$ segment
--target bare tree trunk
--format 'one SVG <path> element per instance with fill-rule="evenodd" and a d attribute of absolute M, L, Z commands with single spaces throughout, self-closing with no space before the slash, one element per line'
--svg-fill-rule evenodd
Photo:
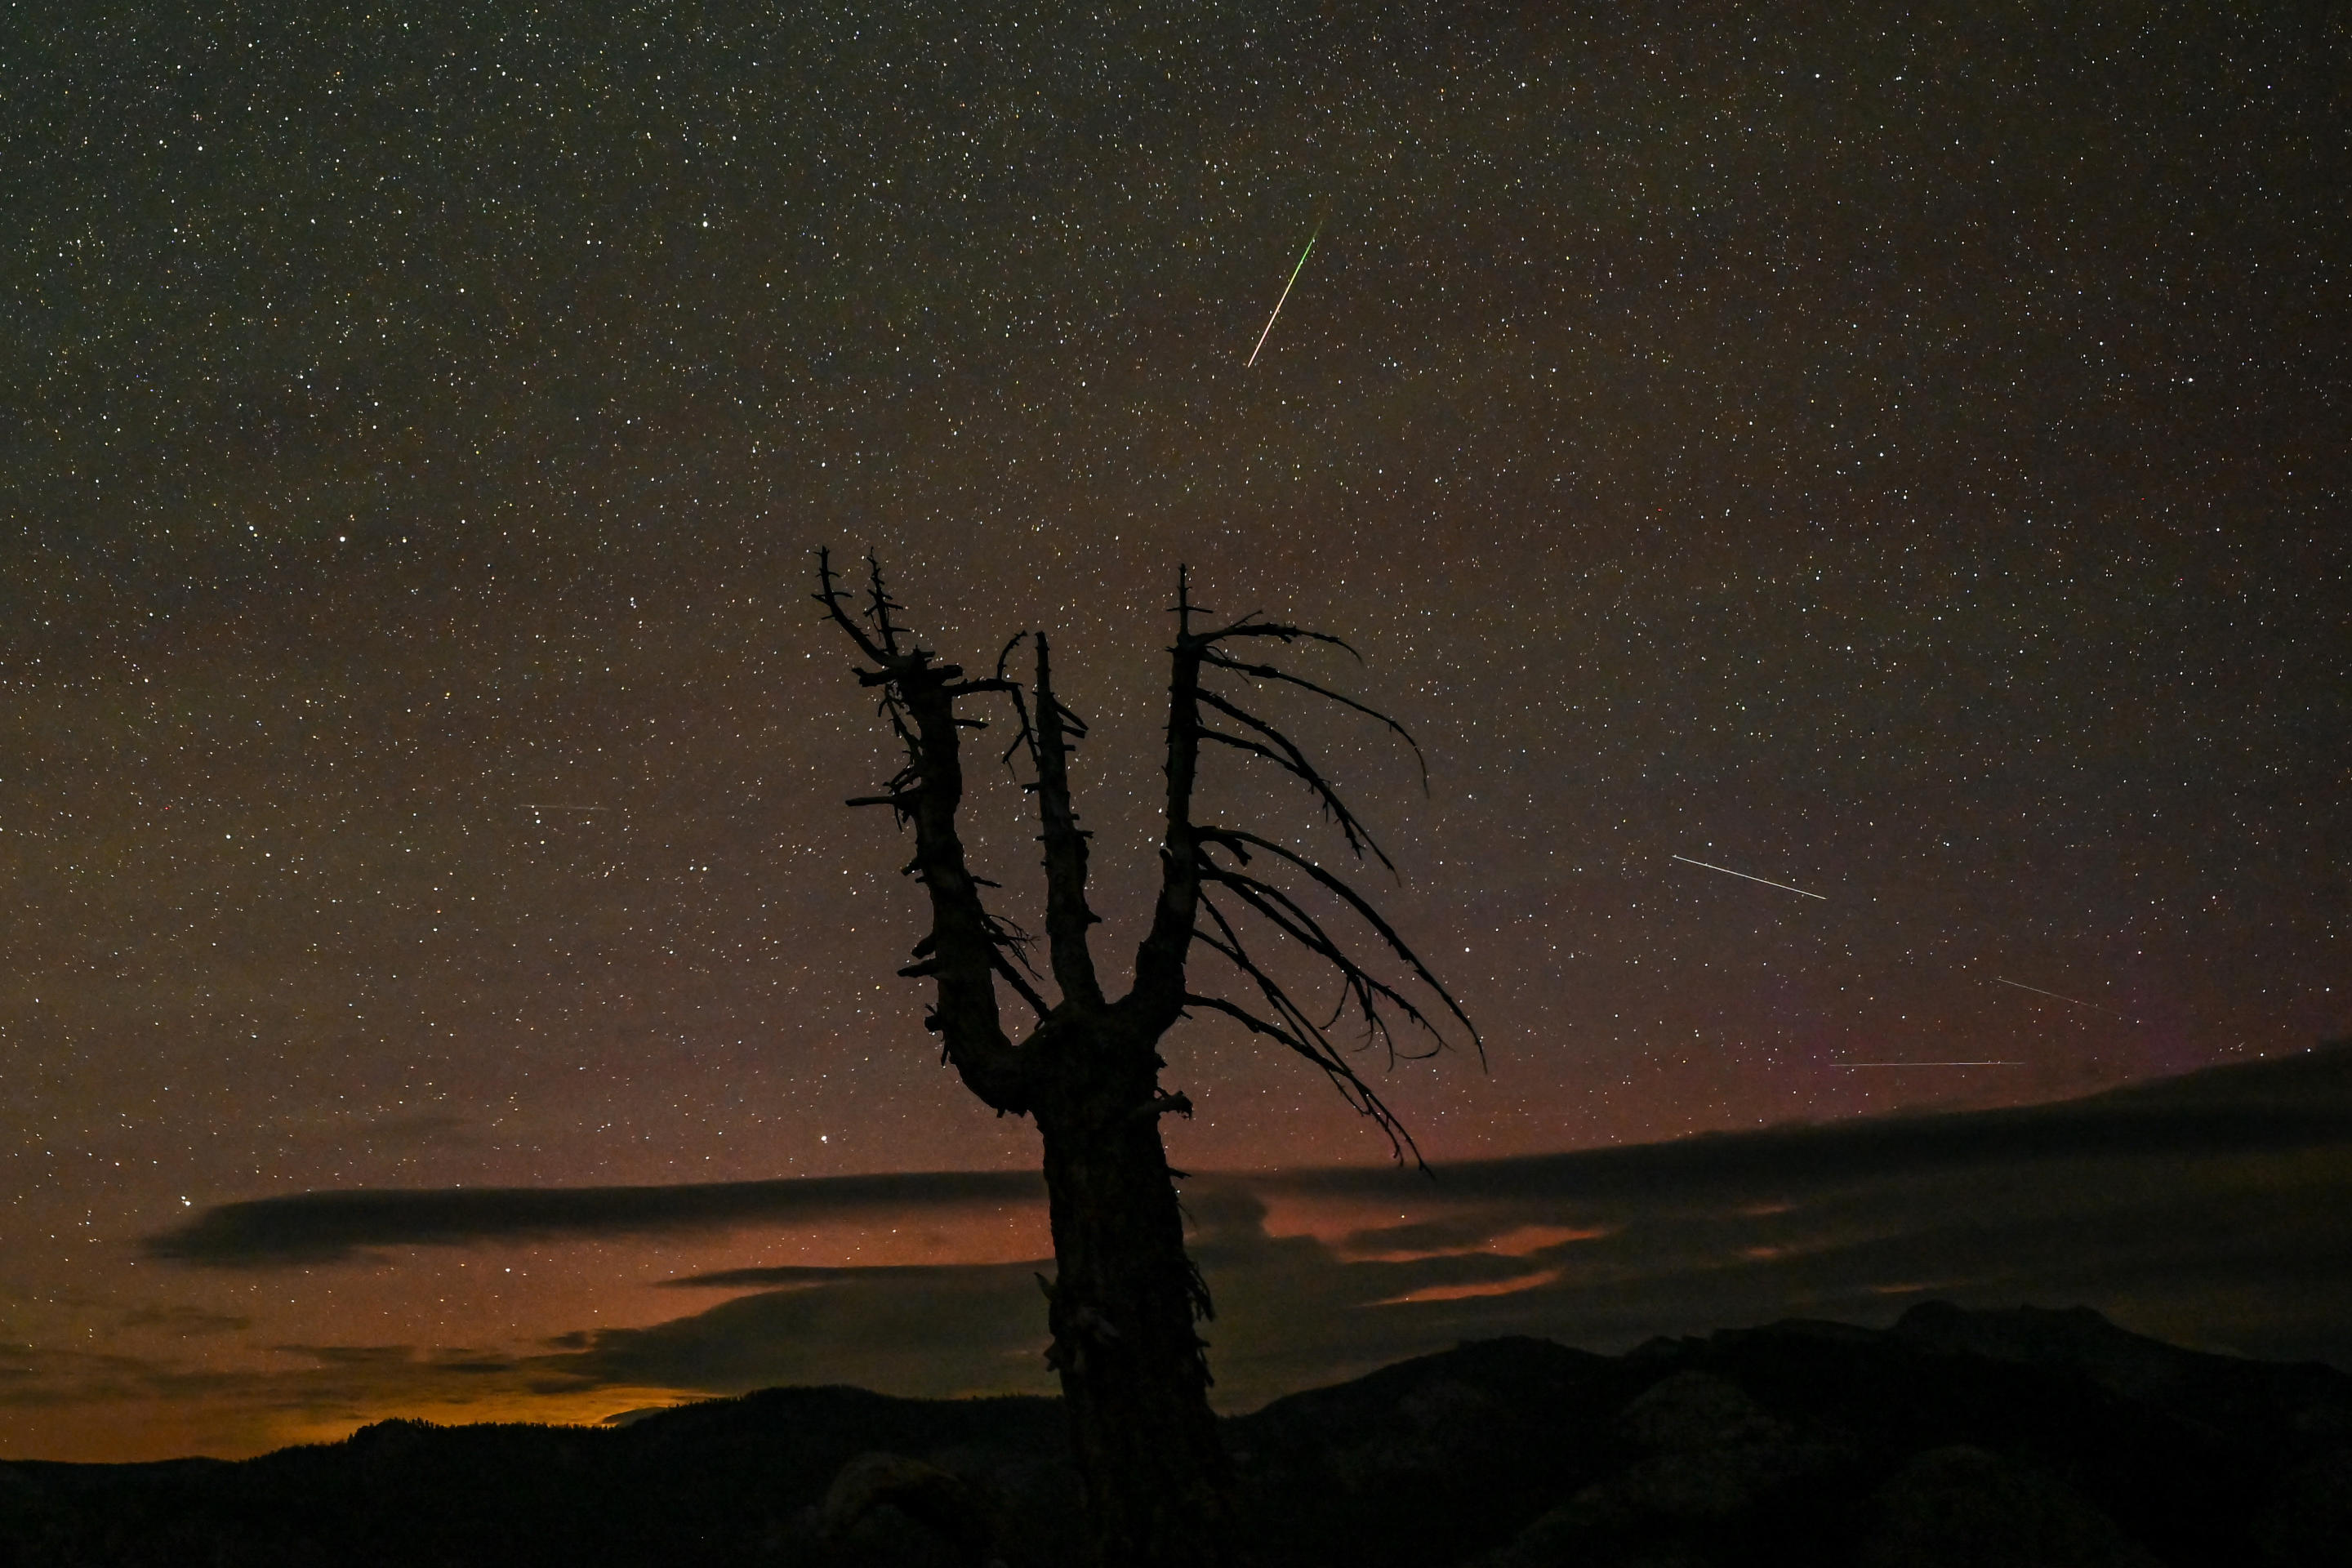
<path fill-rule="evenodd" d="M 1096 1543 L 1106 1567 L 1208 1568 L 1241 1561 L 1230 1503 L 1231 1469 L 1206 1401 L 1209 1373 L 1194 1320 L 1207 1314 L 1208 1298 L 1184 1248 L 1180 1209 L 1160 1134 L 1155 1077 L 1159 1060 L 1149 1042 L 1119 1038 L 1117 1028 L 1069 1040 L 1073 1050 L 1118 1061 L 1124 1089 L 1060 1115 L 1039 1108 L 1057 1275 L 1048 1290 L 1053 1344 L 1047 1357 L 1059 1372 L 1079 1466 L 1087 1481 Z"/>

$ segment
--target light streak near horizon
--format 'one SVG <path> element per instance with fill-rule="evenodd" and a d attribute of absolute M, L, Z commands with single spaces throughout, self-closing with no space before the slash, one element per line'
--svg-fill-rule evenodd
<path fill-rule="evenodd" d="M 1671 855 L 1670 858 L 1700 868 L 1729 875 L 1807 897 L 1826 901 L 1826 896 L 1717 866 L 1677 855 Z"/>
<path fill-rule="evenodd" d="M 1274 309 L 1244 367 L 1253 367 L 1266 341 L 1276 320 L 1319 235 L 1324 221 L 1318 220 Z"/>
<path fill-rule="evenodd" d="M 1996 983 L 2068 1003 L 2109 1016 L 2123 1018 L 2127 1016 L 2112 1009 L 2080 999 L 1995 976 Z"/>
<path fill-rule="evenodd" d="M 1979 1060 L 1847 1062 L 1831 1064 L 1846 1068 L 1962 1068 L 2025 1065 L 2022 1061 L 2004 1059 Z"/>

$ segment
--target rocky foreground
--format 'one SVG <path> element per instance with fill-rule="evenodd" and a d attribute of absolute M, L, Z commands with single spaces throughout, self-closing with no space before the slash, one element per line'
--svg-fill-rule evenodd
<path fill-rule="evenodd" d="M 2083 1564 L 2352 1564 L 2352 1376 L 2323 1364 L 2277 1364 L 2193 1352 L 2124 1331 L 2088 1310 L 1978 1312 L 1927 1303 L 1885 1331 L 1804 1321 L 1650 1344 L 1608 1358 L 1526 1338 L 1481 1342 L 1286 1399 L 1226 1423 L 1262 1563 L 1405 1568 L 1759 1564 L 2070 1568 Z M 677 1408 L 604 1429 L 378 1424 L 337 1445 L 289 1449 L 244 1462 L 186 1460 L 133 1466 L 0 1465 L 0 1564 L 425 1565 L 809 1563 L 814 1568 L 1046 1567 L 1076 1559 L 1077 1491 L 1053 1400 L 916 1401 L 819 1387 L 779 1390 Z"/>

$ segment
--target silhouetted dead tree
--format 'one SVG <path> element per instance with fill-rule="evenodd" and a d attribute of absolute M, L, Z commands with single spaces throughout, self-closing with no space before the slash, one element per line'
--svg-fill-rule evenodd
<path fill-rule="evenodd" d="M 905 748 L 906 763 L 881 793 L 849 804 L 887 806 L 916 832 L 912 873 L 929 892 L 932 924 L 901 974 L 933 980 L 937 1001 L 926 1021 L 970 1091 L 1000 1112 L 1033 1117 L 1041 1132 L 1058 1277 L 1045 1287 L 1052 1339 L 1047 1359 L 1061 1376 L 1097 1548 L 1105 1564 L 1201 1568 L 1236 1562 L 1228 1469 L 1205 1395 L 1211 1378 L 1196 1322 L 1213 1315 L 1209 1295 L 1187 1252 L 1159 1118 L 1192 1110 L 1184 1094 L 1162 1090 L 1157 1042 L 1192 1008 L 1216 1013 L 1309 1060 L 1387 1134 L 1396 1153 L 1420 1159 L 1409 1134 L 1330 1034 L 1349 1015 L 1391 1058 L 1437 1049 L 1447 1028 L 1478 1038 L 1460 1006 L 1369 900 L 1317 861 L 1243 827 L 1194 820 L 1195 782 L 1204 746 L 1231 749 L 1286 773 L 1304 785 L 1356 854 L 1391 863 L 1323 773 L 1286 732 L 1204 679 L 1219 676 L 1242 690 L 1285 685 L 1368 716 L 1412 744 L 1401 725 L 1372 709 L 1241 650 L 1339 638 L 1251 616 L 1202 631 L 1181 570 L 1166 732 L 1166 799 L 1158 900 L 1125 996 L 1106 995 L 1088 943 L 1088 840 L 1073 807 L 1068 764 L 1087 726 L 1055 697 L 1045 634 L 1022 633 L 1007 644 L 992 675 L 975 677 L 914 643 L 871 555 L 861 609 L 820 551 L 817 599 L 872 667 L 856 670 Z M 1026 953 L 1033 938 L 985 907 L 956 824 L 964 792 L 961 733 L 985 721 L 958 713 L 960 702 L 1001 697 L 1018 724 L 1004 761 L 1026 755 L 1045 847 L 1046 954 L 1058 1000 L 1048 1000 Z M 1267 934 L 1302 948 L 1339 981 L 1340 1006 L 1321 1022 L 1257 956 Z M 1352 911 L 1401 977 L 1431 999 L 1421 1005 L 1356 958 L 1318 907 Z M 1194 990 L 1186 971 L 1196 944 L 1231 969 L 1256 1000 L 1249 1005 Z M 1000 984 L 1034 1015 L 1017 1042 L 999 1016 Z M 1034 678 L 1025 688 L 1005 668 L 1024 639 L 1034 654 Z M 1391 1022 L 1414 1031 L 1426 1050 L 1401 1048 Z"/>

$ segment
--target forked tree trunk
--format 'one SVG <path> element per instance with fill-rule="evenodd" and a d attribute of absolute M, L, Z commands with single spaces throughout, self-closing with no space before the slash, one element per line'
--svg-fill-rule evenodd
<path fill-rule="evenodd" d="M 819 552 L 819 601 L 877 668 L 858 671 L 908 749 L 908 762 L 882 794 L 850 803 L 887 806 L 917 834 L 915 870 L 929 895 L 933 924 L 902 974 L 938 982 L 930 1026 L 969 1089 L 1001 1113 L 1032 1115 L 1041 1130 L 1058 1279 L 1047 1285 L 1053 1363 L 1060 1375 L 1102 1568 L 1228 1568 L 1246 1559 L 1233 1511 L 1232 1470 L 1206 1399 L 1210 1378 L 1196 1321 L 1210 1315 L 1207 1292 L 1184 1249 L 1180 1206 L 1160 1133 L 1161 1115 L 1192 1110 L 1184 1096 L 1161 1092 L 1157 1041 L 1192 1009 L 1221 1015 L 1312 1061 L 1404 1152 L 1411 1141 L 1325 1031 L 1252 955 L 1235 917 L 1244 909 L 1335 972 L 1370 1037 L 1388 1041 L 1387 1009 L 1437 1037 L 1429 1016 L 1350 956 L 1315 912 L 1250 864 L 1299 877 L 1358 918 L 1476 1040 L 1462 1010 L 1376 910 L 1343 880 L 1300 854 L 1243 828 L 1195 823 L 1191 812 L 1202 743 L 1237 749 L 1303 782 L 1353 849 L 1387 858 L 1302 751 L 1279 729 L 1202 683 L 1202 673 L 1300 688 L 1404 731 L 1375 710 L 1273 666 L 1235 656 L 1230 644 L 1338 640 L 1252 617 L 1201 633 L 1180 570 L 1177 642 L 1171 652 L 1161 889 L 1127 996 L 1107 1000 L 1088 947 L 1087 844 L 1071 801 L 1067 761 L 1085 725 L 1054 696 L 1046 637 L 1034 633 L 1035 681 L 1028 690 L 1004 674 L 972 679 L 905 637 L 872 557 L 864 626 L 851 613 L 826 553 Z M 955 826 L 963 789 L 958 732 L 981 721 L 958 716 L 956 701 L 985 694 L 1007 699 L 1021 720 L 1015 744 L 1033 763 L 1046 875 L 1046 938 L 1058 1003 L 1041 995 L 1024 953 L 1031 939 L 985 909 Z M 1255 1009 L 1188 984 L 1188 953 L 1200 944 L 1260 995 Z M 1007 1036 L 997 1007 L 1000 982 L 1034 1012 L 1037 1023 L 1019 1042 Z"/>
<path fill-rule="evenodd" d="M 1156 1071 L 1160 1062 L 1149 1043 L 1122 1038 L 1114 1027 L 1068 1030 L 1066 1047 L 1091 1059 L 1108 1092 L 1084 1096 L 1086 1103 L 1037 1108 L 1058 1278 L 1050 1285 L 1051 1361 L 1059 1373 L 1098 1551 L 1107 1568 L 1226 1568 L 1243 1559 L 1231 1510 L 1231 1468 L 1205 1398 L 1210 1378 L 1195 1320 L 1207 1310 L 1207 1296 L 1184 1248 L 1181 1212 L 1160 1133 Z"/>

